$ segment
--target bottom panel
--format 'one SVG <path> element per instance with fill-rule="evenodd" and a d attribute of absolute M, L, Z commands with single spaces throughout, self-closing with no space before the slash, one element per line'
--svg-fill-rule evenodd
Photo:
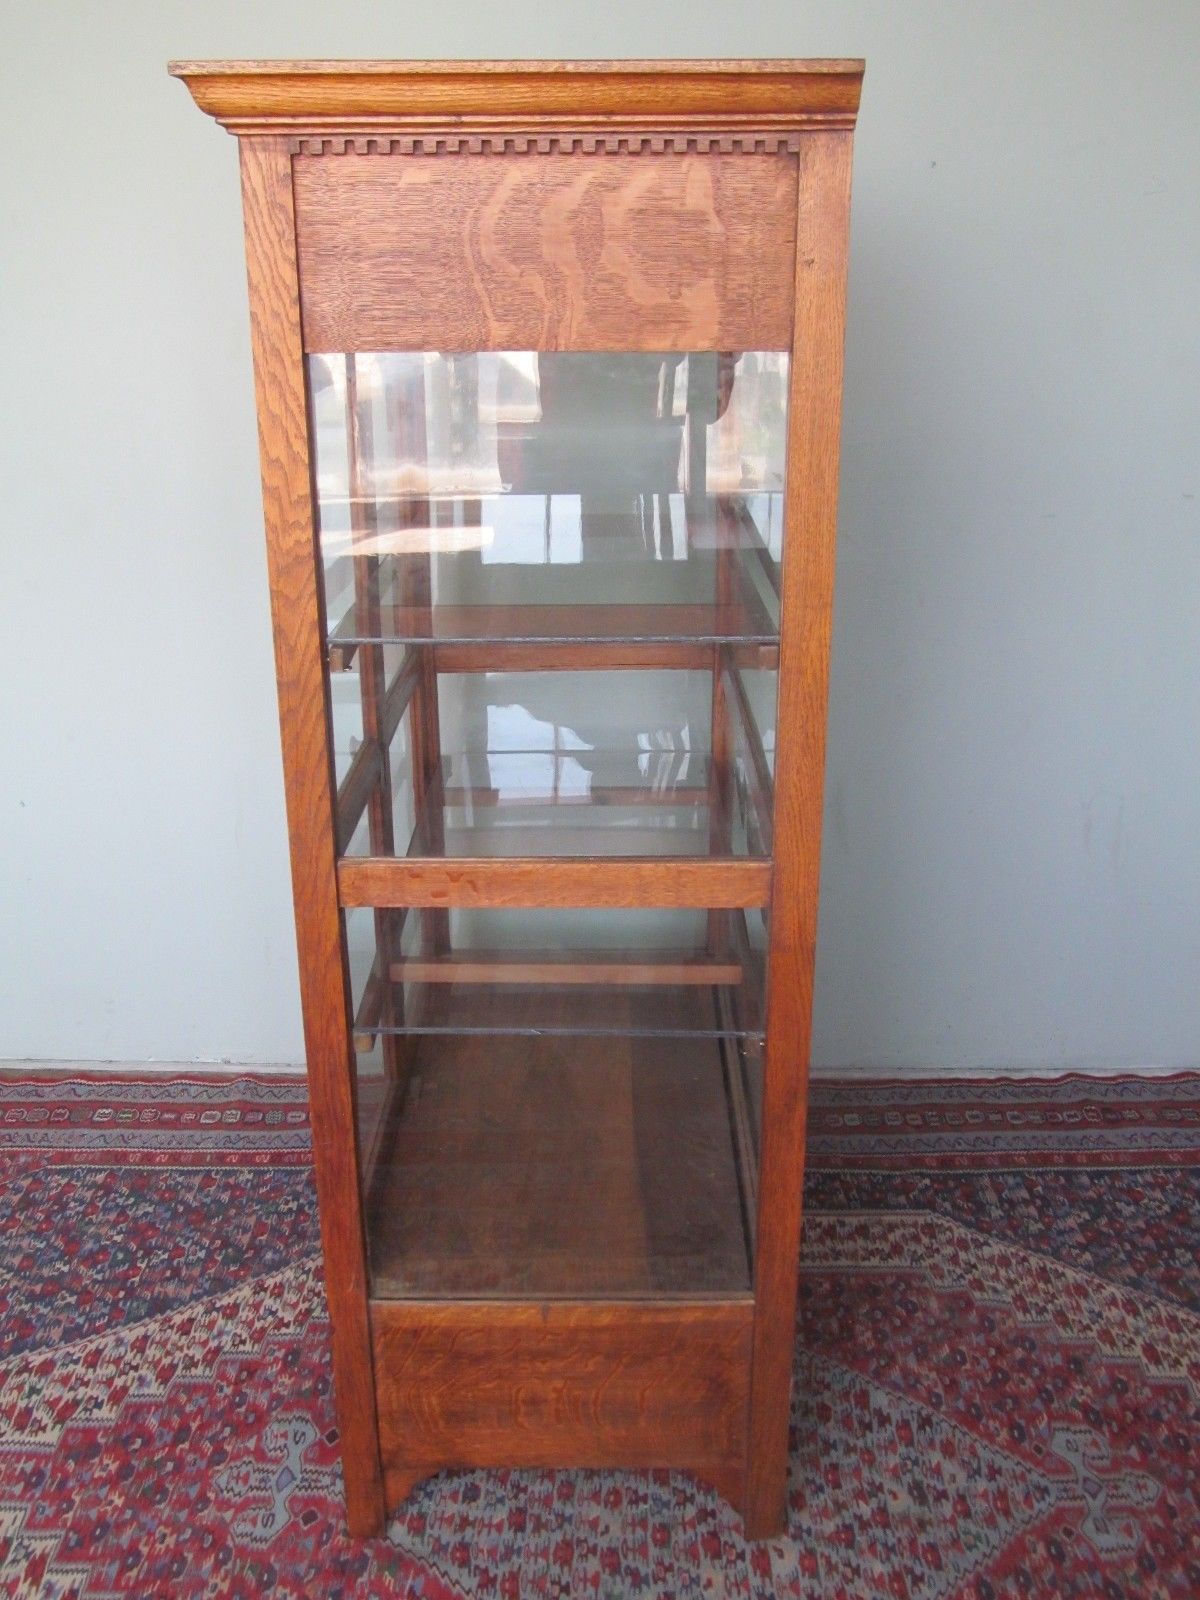
<path fill-rule="evenodd" d="M 381 1455 L 389 1503 L 402 1499 L 417 1480 L 445 1467 L 673 1467 L 691 1470 L 705 1477 L 738 1506 L 745 1463 L 752 1318 L 752 1303 L 747 1300 L 694 1304 L 371 1302 Z"/>
<path fill-rule="evenodd" d="M 723 1040 L 708 1038 L 442 1035 L 409 1037 L 407 1070 L 402 1080 L 360 1082 L 360 1107 L 374 1100 L 375 1129 L 363 1140 L 372 1294 L 375 1299 L 726 1298 L 750 1293 L 745 1176 L 731 1113 Z M 621 1016 L 624 996 L 612 999 L 613 1016 Z"/>

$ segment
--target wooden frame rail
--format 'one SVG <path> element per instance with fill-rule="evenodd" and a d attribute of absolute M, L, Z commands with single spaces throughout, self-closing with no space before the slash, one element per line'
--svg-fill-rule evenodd
<path fill-rule="evenodd" d="M 338 853 L 343 855 L 347 851 L 368 804 L 380 781 L 384 759 L 384 751 L 378 742 L 372 739 L 363 742 L 355 753 L 350 765 L 338 788 L 336 800 Z"/>
<path fill-rule="evenodd" d="M 772 554 L 758 526 L 741 497 L 731 497 L 730 512 L 746 536 L 739 546 L 754 553 L 775 595 L 781 595 L 781 565 Z"/>
<path fill-rule="evenodd" d="M 363 858 L 342 858 L 336 865 L 341 906 L 388 906 L 426 908 L 587 906 L 601 909 L 638 907 L 712 909 L 766 905 L 770 895 L 772 868 L 765 859 L 708 857 L 704 858 L 526 858 Z"/>
<path fill-rule="evenodd" d="M 356 1052 L 364 1052 L 371 1049 L 380 1030 L 384 1008 L 384 989 L 381 973 L 381 963 L 377 955 L 367 979 L 354 1017 L 353 1032 L 353 1046 Z"/>
<path fill-rule="evenodd" d="M 490 643 L 463 643 L 411 642 L 413 652 L 432 652 L 434 671 L 439 674 L 465 674 L 502 671 L 653 670 L 709 671 L 712 664 L 712 643 L 687 640 L 646 642 L 622 639 L 561 643 L 509 639 Z M 724 645 L 734 660 L 749 669 L 775 669 L 778 665 L 778 643 L 773 641 L 737 642 Z M 349 670 L 360 642 L 342 636 L 352 631 L 353 610 L 347 613 L 328 641 L 330 671 Z"/>
<path fill-rule="evenodd" d="M 442 956 L 416 955 L 393 961 L 390 971 L 393 982 L 448 984 L 516 984 L 604 986 L 702 986 L 740 984 L 744 974 L 740 963 L 732 958 L 708 955 L 705 951 L 655 950 L 575 950 L 539 951 L 462 948 Z"/>
<path fill-rule="evenodd" d="M 380 738 L 385 750 L 389 747 L 401 720 L 419 686 L 421 679 L 421 662 L 417 651 L 410 647 L 401 666 L 386 693 L 380 720 Z"/>
<path fill-rule="evenodd" d="M 778 629 L 757 592 L 745 583 L 740 592 L 717 604 L 444 604 L 381 602 L 378 613 L 379 633 L 364 634 L 360 625 L 358 642 L 406 642 L 438 646 L 486 644 L 621 645 L 625 644 L 710 645 L 728 642 L 777 643 Z"/>
<path fill-rule="evenodd" d="M 359 646 L 359 640 L 354 636 L 357 632 L 357 622 L 354 605 L 350 605 L 345 610 L 329 637 L 327 647 L 327 658 L 330 672 L 339 673 L 349 671 Z"/>
<path fill-rule="evenodd" d="M 403 716 L 419 683 L 420 666 L 415 652 L 410 651 L 384 695 L 378 714 L 378 738 L 366 738 L 356 752 L 338 788 L 336 800 L 338 852 L 345 854 L 367 806 L 378 790 L 388 761 L 388 751 Z"/>

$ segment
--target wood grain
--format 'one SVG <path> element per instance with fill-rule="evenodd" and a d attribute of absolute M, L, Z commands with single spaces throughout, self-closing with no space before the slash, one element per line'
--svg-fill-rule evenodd
<path fill-rule="evenodd" d="M 557 123 L 603 129 L 703 125 L 726 132 L 780 125 L 789 128 L 852 123 L 858 106 L 863 67 L 860 60 L 807 60 L 400 62 L 358 61 L 174 61 L 167 70 L 185 82 L 198 107 L 237 132 L 318 131 L 354 128 L 440 131 L 447 134 L 475 129 L 511 129 Z"/>
<path fill-rule="evenodd" d="M 241 174 L 265 523 L 310 1105 L 314 1132 L 314 1161 L 332 1336 L 334 1380 L 342 1443 L 348 1526 L 362 1536 L 381 1530 L 383 1511 L 366 1296 L 366 1271 L 358 1169 L 352 1069 L 350 995 L 342 948 L 335 866 L 336 817 L 327 692 L 322 659 L 324 620 L 318 585 L 294 243 L 290 156 L 283 141 L 265 139 L 241 144 Z"/>
<path fill-rule="evenodd" d="M 768 860 L 737 858 L 432 858 L 342 858 L 336 867 L 343 906 L 489 907 L 733 908 L 767 904 L 772 867 Z"/>
<path fill-rule="evenodd" d="M 775 788 L 775 855 L 769 947 L 765 1073 L 759 1187 L 749 1459 L 744 1511 L 749 1536 L 764 1537 L 783 1530 L 786 1514 L 787 1435 L 798 1274 L 814 964 L 818 902 L 827 696 L 833 590 L 852 139 L 848 133 L 821 133 L 808 138 L 801 157 L 796 285 L 796 336 L 790 378 L 778 716 Z"/>
<path fill-rule="evenodd" d="M 443 156 L 433 161 L 397 155 L 297 158 L 295 180 L 303 328 L 306 350 L 614 350 L 785 349 L 791 342 L 795 156 L 715 154 L 678 156 Z M 779 269 L 761 273 L 764 259 Z"/>
<path fill-rule="evenodd" d="M 409 1091 L 380 1164 L 378 1200 L 368 1215 L 372 1297 L 578 1298 L 583 1296 L 651 1298 L 747 1295 L 750 1287 L 734 1153 L 719 1047 L 715 1038 L 498 1036 L 433 1034 L 416 1041 Z M 547 1015 L 547 998 L 533 989 L 520 1003 L 531 1026 Z M 614 992 L 606 1002 L 611 1026 L 617 1029 L 633 1015 L 630 1003 Z"/>
<path fill-rule="evenodd" d="M 522 1305 L 500 1302 L 416 1302 L 373 1302 L 372 1318 L 378 1357 L 378 1398 L 383 1458 L 391 1495 L 405 1492 L 416 1479 L 443 1468 L 462 1466 L 684 1468 L 726 1483 L 744 1459 L 750 1319 L 749 1302 L 649 1304 L 595 1301 Z"/>

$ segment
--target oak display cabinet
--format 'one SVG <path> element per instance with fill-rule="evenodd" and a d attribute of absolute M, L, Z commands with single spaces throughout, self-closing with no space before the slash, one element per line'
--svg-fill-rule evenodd
<path fill-rule="evenodd" d="M 769 61 L 644 63 L 174 63 L 198 104 L 239 137 L 270 582 L 315 1159 L 350 1530 L 371 1534 L 418 1480 L 441 1469 L 492 1465 L 686 1468 L 716 1485 L 759 1537 L 784 1526 L 831 608 L 851 149 L 861 62 Z"/>

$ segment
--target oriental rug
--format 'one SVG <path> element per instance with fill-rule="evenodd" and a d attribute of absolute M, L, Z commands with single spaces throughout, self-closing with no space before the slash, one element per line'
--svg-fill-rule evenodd
<path fill-rule="evenodd" d="M 333 1412 L 303 1082 L 288 1078 L 0 1079 L 0 1595 L 13 1597 L 374 1596 L 677 1600 L 681 1597 L 841 1600 L 1154 1600 L 1200 1596 L 1200 1075 L 1168 1078 L 819 1083 L 813 1088 L 787 1537 L 751 1547 L 723 1501 L 683 1473 L 502 1472 L 447 1474 L 422 1484 L 379 1540 L 353 1541 L 342 1532 L 338 1435 Z"/>

